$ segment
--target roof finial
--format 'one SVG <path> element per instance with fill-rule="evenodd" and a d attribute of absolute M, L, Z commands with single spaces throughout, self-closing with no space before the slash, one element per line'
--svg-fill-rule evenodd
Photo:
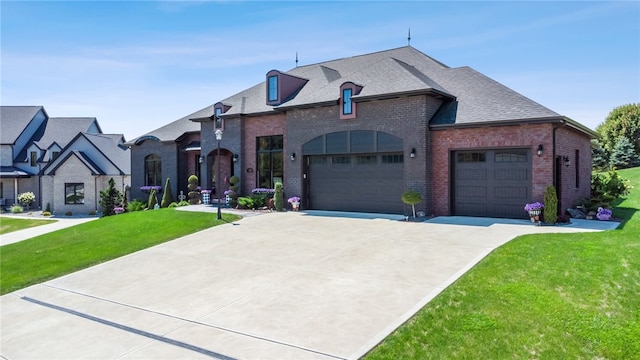
<path fill-rule="evenodd" d="M 408 39 L 407 37 L 408 42 L 408 46 L 412 46 L 410 45 L 411 37 L 410 27 L 409 26 L 408 35 Z"/>
<path fill-rule="evenodd" d="M 296 69 L 298 66 L 298 54 L 296 50 L 296 59 L 295 57 Z"/>

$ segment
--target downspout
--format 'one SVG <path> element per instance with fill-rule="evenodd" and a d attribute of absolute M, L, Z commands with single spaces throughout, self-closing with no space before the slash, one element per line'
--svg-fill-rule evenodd
<path fill-rule="evenodd" d="M 563 208 L 561 201 L 562 197 L 560 196 L 562 189 L 559 188 L 557 182 L 556 183 L 557 178 L 556 169 L 557 156 L 556 151 L 556 130 L 557 130 L 567 125 L 566 120 L 561 120 L 561 125 L 557 126 L 554 126 L 552 136 L 552 149 L 553 155 L 552 168 L 553 184 L 556 190 L 556 197 L 558 200 L 557 206 L 558 208 L 558 214 L 561 214 L 560 209 Z"/>
<path fill-rule="evenodd" d="M 96 211 L 97 214 L 98 206 L 98 195 L 99 197 L 97 186 L 97 180 L 98 176 L 94 176 L 94 208 Z"/>

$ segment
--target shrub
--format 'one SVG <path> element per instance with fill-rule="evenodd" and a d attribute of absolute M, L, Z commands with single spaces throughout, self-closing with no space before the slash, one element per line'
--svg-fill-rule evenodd
<path fill-rule="evenodd" d="M 51 213 L 51 210 L 50 203 L 47 203 L 46 206 L 45 211 Z"/>
<path fill-rule="evenodd" d="M 254 209 L 254 205 L 255 206 L 253 197 L 238 197 L 238 206 L 245 209 Z"/>
<path fill-rule="evenodd" d="M 229 195 L 229 206 L 233 208 L 235 208 L 238 204 L 238 199 L 239 185 L 240 181 L 239 177 L 234 175 L 229 178 L 229 183 L 231 192 Z"/>
<path fill-rule="evenodd" d="M 139 211 L 144 210 L 146 204 L 141 201 L 137 200 L 134 200 L 128 203 L 126 208 L 128 212 Z"/>
<path fill-rule="evenodd" d="M 554 186 L 551 185 L 546 187 L 544 198 L 544 203 L 545 205 L 543 214 L 543 218 L 545 223 L 554 224 L 558 221 L 558 213 L 557 209 L 558 205 L 558 200 L 556 190 Z"/>
<path fill-rule="evenodd" d="M 409 190 L 402 194 L 402 200 L 404 203 L 412 206 L 413 217 L 416 218 L 415 205 L 416 204 L 422 201 L 421 194 L 418 192 L 414 190 Z"/>
<path fill-rule="evenodd" d="M 169 208 L 174 208 L 179 206 L 178 203 L 174 202 L 173 202 L 169 204 L 168 207 Z"/>
<path fill-rule="evenodd" d="M 591 197 L 589 202 L 586 206 L 587 210 L 594 211 L 599 207 L 609 207 L 610 202 L 619 197 L 625 196 L 628 194 L 630 187 L 629 181 L 619 176 L 619 173 L 614 169 L 605 174 L 593 174 L 591 178 Z"/>
<path fill-rule="evenodd" d="M 46 211 L 46 209 L 42 214 L 43 216 L 47 216 L 45 217 L 51 216 L 51 212 L 50 211 Z"/>
<path fill-rule="evenodd" d="M 192 204 L 198 204 L 199 200 L 199 195 L 200 195 L 197 188 L 198 188 L 198 177 L 195 175 L 191 175 L 188 179 L 188 189 L 189 203 Z"/>
<path fill-rule="evenodd" d="M 17 198 L 20 203 L 24 204 L 27 208 L 28 211 L 30 205 L 34 202 L 35 202 L 35 196 L 33 192 L 25 192 L 20 194 L 19 194 Z"/>
<path fill-rule="evenodd" d="M 11 213 L 22 213 L 24 210 L 22 206 L 18 205 L 13 205 L 11 208 Z"/>
<path fill-rule="evenodd" d="M 187 206 L 191 204 L 187 201 L 183 200 L 179 202 L 178 205 L 179 206 Z"/>
<path fill-rule="evenodd" d="M 284 202 L 283 185 L 280 181 L 275 183 L 274 200 L 274 206 L 276 210 L 276 211 L 281 212 L 284 210 Z"/>
<path fill-rule="evenodd" d="M 113 209 L 117 206 L 121 204 L 123 200 L 123 196 L 121 192 L 115 187 L 115 182 L 113 178 L 109 178 L 108 185 L 107 189 L 100 191 L 100 199 L 99 203 L 102 209 L 102 216 L 110 216 L 115 214 Z"/>
<path fill-rule="evenodd" d="M 67 216 L 71 216 L 74 214 L 70 211 L 68 211 L 63 215 Z"/>
<path fill-rule="evenodd" d="M 158 202 L 155 189 L 151 189 L 147 203 L 147 209 L 154 209 L 156 204 L 158 203 Z"/>
<path fill-rule="evenodd" d="M 96 210 L 90 210 L 88 214 L 92 216 L 95 216 L 97 214 Z"/>
<path fill-rule="evenodd" d="M 170 185 L 170 180 L 171 179 L 167 178 L 166 181 L 164 189 L 165 189 L 161 200 L 161 207 L 164 208 L 168 207 L 170 204 L 174 202 L 174 200 Z"/>

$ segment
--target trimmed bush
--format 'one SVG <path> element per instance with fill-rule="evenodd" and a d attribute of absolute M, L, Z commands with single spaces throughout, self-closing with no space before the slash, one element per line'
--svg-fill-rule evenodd
<path fill-rule="evenodd" d="M 199 196 L 200 194 L 198 190 L 197 192 L 198 184 L 198 177 L 195 175 L 191 175 L 188 179 L 188 189 L 189 203 L 193 205 L 198 204 L 199 202 Z"/>
<path fill-rule="evenodd" d="M 554 186 L 550 185 L 545 189 L 544 200 L 545 205 L 543 213 L 543 218 L 545 223 L 551 224 L 555 224 L 558 219 L 558 210 L 557 212 L 558 204 L 558 200 L 556 190 Z"/>
<path fill-rule="evenodd" d="M 13 205 L 11 208 L 11 213 L 22 213 L 24 210 L 22 206 L 18 205 Z"/>
<path fill-rule="evenodd" d="M 147 204 L 147 209 L 151 210 L 155 208 L 155 206 L 158 202 L 156 194 L 156 189 L 151 189 L 150 192 Z"/>
<path fill-rule="evenodd" d="M 126 209 L 130 212 L 136 211 L 140 211 L 145 209 L 145 203 L 139 200 L 133 200 L 128 203 Z"/>
<path fill-rule="evenodd" d="M 49 211 L 45 211 L 41 214 L 46 217 L 47 217 L 51 216 L 51 212 Z"/>
<path fill-rule="evenodd" d="M 162 197 L 160 206 L 163 208 L 169 207 L 170 204 L 174 202 L 174 200 L 170 184 L 170 180 L 171 179 L 167 178 L 165 183 L 163 196 Z"/>
<path fill-rule="evenodd" d="M 416 218 L 415 205 L 416 204 L 422 201 L 421 194 L 418 192 L 414 190 L 409 190 L 402 194 L 402 200 L 404 203 L 412 206 L 413 217 Z"/>
<path fill-rule="evenodd" d="M 280 182 L 276 182 L 275 184 L 274 201 L 274 206 L 276 210 L 276 211 L 281 212 L 284 210 L 284 203 L 283 184 Z"/>

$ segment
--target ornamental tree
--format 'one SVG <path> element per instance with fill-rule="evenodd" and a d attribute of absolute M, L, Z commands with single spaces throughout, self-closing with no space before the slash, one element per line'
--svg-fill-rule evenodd
<path fill-rule="evenodd" d="M 29 207 L 34 201 L 35 203 L 35 196 L 33 192 L 25 192 L 18 195 L 18 201 L 27 207 L 27 211 L 29 211 Z"/>
<path fill-rule="evenodd" d="M 416 218 L 415 204 L 417 204 L 421 202 L 422 201 L 421 194 L 418 192 L 414 190 L 410 190 L 402 194 L 402 200 L 404 203 L 412 206 L 412 210 L 414 219 Z"/>
<path fill-rule="evenodd" d="M 120 191 L 116 188 L 114 179 L 110 178 L 108 182 L 108 186 L 106 190 L 100 191 L 100 199 L 99 203 L 102 209 L 102 216 L 108 216 L 115 215 L 114 208 L 121 205 L 123 201 L 124 197 Z"/>

